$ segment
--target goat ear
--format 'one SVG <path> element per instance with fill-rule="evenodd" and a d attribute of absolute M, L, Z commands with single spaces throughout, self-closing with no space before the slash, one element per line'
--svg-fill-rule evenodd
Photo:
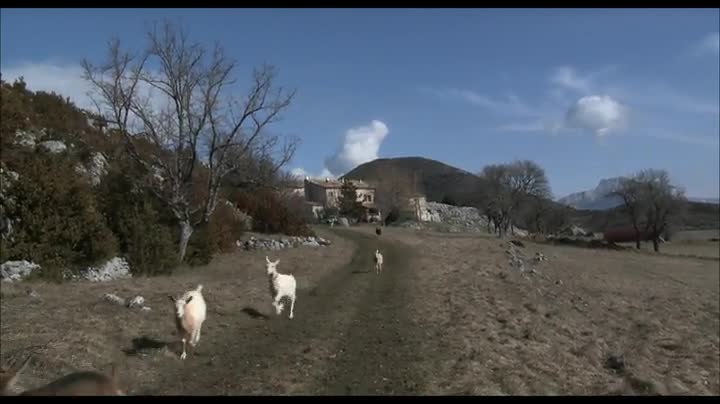
<path fill-rule="evenodd" d="M 280 261 L 280 259 L 279 259 L 275 261 L 274 264 L 274 265 L 278 265 Z"/>
<path fill-rule="evenodd" d="M 268 256 L 266 256 L 266 262 L 269 264 L 272 262 L 270 261 Z"/>
<path fill-rule="evenodd" d="M 188 304 L 193 298 L 193 296 L 190 296 L 185 302 L 185 304 Z"/>

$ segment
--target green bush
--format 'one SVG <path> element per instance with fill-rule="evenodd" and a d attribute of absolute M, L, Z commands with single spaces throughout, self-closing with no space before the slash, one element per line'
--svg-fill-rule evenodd
<path fill-rule="evenodd" d="M 0 253 L 2 260 L 13 259 L 27 259 L 42 265 L 41 277 L 60 280 L 62 268 L 74 269 L 96 264 L 113 256 L 117 251 L 117 241 L 107 225 L 96 203 L 92 189 L 74 171 L 72 161 L 63 157 L 37 153 L 22 153 L 20 169 L 15 167 L 21 178 L 9 187 L 8 195 L 12 195 L 12 203 L 5 203 L 8 216 L 16 225 L 12 241 L 5 242 Z"/>
<path fill-rule="evenodd" d="M 173 234 L 177 231 L 170 218 L 162 215 L 162 207 L 152 194 L 141 188 L 134 185 L 131 176 L 134 172 L 130 164 L 110 170 L 98 188 L 98 192 L 103 212 L 107 218 L 109 226 L 118 238 L 120 250 L 127 260 L 134 275 L 153 275 L 170 273 L 176 265 L 176 245 Z"/>

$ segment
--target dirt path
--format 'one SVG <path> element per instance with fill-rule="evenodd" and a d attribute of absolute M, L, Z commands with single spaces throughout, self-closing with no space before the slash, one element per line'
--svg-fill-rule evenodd
<path fill-rule="evenodd" d="M 310 290 L 298 291 L 294 320 L 287 319 L 287 310 L 277 317 L 266 307 L 243 308 L 256 319 L 250 328 L 224 330 L 223 335 L 204 342 L 211 347 L 198 347 L 197 353 L 165 377 L 180 377 L 185 379 L 181 391 L 165 389 L 151 394 L 413 394 L 422 383 L 421 372 L 412 367 L 414 357 L 418 354 L 415 343 L 420 336 L 405 310 L 413 298 L 403 280 L 411 269 L 412 250 L 402 244 L 350 230 L 336 230 L 337 235 L 351 240 L 358 245 L 349 264 L 331 273 Z M 374 272 L 372 254 L 377 247 L 384 253 L 386 270 L 378 277 Z"/>

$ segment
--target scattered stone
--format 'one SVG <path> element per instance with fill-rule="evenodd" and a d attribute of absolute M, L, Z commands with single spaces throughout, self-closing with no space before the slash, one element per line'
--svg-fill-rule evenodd
<path fill-rule="evenodd" d="M 252 236 L 243 243 L 237 240 L 236 244 L 238 247 L 242 247 L 246 250 L 256 250 L 260 249 L 275 250 L 279 250 L 287 248 L 296 248 L 301 246 L 308 247 L 318 247 L 331 245 L 330 240 L 312 236 L 308 237 L 298 237 L 284 236 L 277 239 L 259 239 L 253 236 Z"/>
<path fill-rule="evenodd" d="M 349 227 L 350 225 L 348 219 L 344 217 L 340 217 L 338 221 L 340 225 L 342 225 L 344 227 Z"/>
<path fill-rule="evenodd" d="M 128 302 L 127 306 L 132 309 L 135 308 L 140 308 L 144 307 L 144 298 L 141 296 L 136 296 Z"/>
<path fill-rule="evenodd" d="M 129 264 L 123 258 L 115 257 L 99 267 L 95 268 L 91 267 L 86 269 L 81 275 L 81 279 L 93 282 L 103 282 L 121 279 L 126 279 L 131 277 Z"/>
<path fill-rule="evenodd" d="M 103 300 L 122 306 L 123 306 L 127 305 L 124 299 L 112 293 L 108 293 L 103 296 Z"/>
<path fill-rule="evenodd" d="M 21 130 L 22 129 L 17 129 L 15 133 L 15 144 L 26 147 L 35 148 L 37 141 L 37 134 L 33 132 Z"/>
<path fill-rule="evenodd" d="M 420 202 L 417 208 L 421 221 L 419 222 L 413 220 L 403 222 L 398 225 L 417 230 L 424 230 L 428 229 L 436 231 L 452 233 L 469 232 L 476 232 L 487 233 L 492 231 L 488 218 L 480 212 L 477 208 L 471 207 L 461 207 L 435 202 Z M 517 237 L 528 237 L 528 232 L 513 226 L 510 233 Z"/>
<path fill-rule="evenodd" d="M 21 281 L 29 276 L 36 270 L 40 269 L 40 266 L 34 263 L 24 260 L 18 261 L 8 261 L 0 265 L 0 280 L 7 282 Z"/>
<path fill-rule="evenodd" d="M 30 288 L 29 287 L 26 291 L 27 294 L 32 298 L 40 298 L 40 296 L 34 289 Z"/>
<path fill-rule="evenodd" d="M 534 259 L 536 262 L 540 262 L 547 261 L 547 258 L 540 252 L 536 252 Z"/>
<path fill-rule="evenodd" d="M 106 158 L 102 153 L 94 152 L 89 162 L 85 165 L 78 163 L 75 169 L 78 173 L 86 177 L 94 187 L 99 185 L 102 179 L 107 173 L 107 167 L 108 163 Z"/>
<path fill-rule="evenodd" d="M 56 140 L 47 140 L 49 141 L 44 141 L 38 144 L 38 147 L 42 150 L 54 154 L 58 154 L 63 152 L 67 150 L 67 147 L 64 142 Z"/>
<path fill-rule="evenodd" d="M 510 243 L 516 246 L 523 248 L 525 247 L 524 243 L 518 240 L 510 240 Z"/>
<path fill-rule="evenodd" d="M 526 258 L 521 251 L 515 248 L 515 243 L 510 243 L 509 247 L 506 251 L 506 253 L 509 257 L 508 256 L 509 263 L 513 268 L 517 269 L 521 272 L 525 272 L 526 268 L 525 266 Z M 538 273 L 534 268 L 530 268 L 530 273 Z"/>

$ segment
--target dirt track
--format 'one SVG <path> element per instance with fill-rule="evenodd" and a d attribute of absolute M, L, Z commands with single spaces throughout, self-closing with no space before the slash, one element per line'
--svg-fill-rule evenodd
<path fill-rule="evenodd" d="M 340 230 L 343 235 L 358 244 L 349 264 L 332 272 L 307 293 L 298 293 L 295 320 L 286 319 L 287 307 L 281 317 L 261 313 L 259 308 L 245 308 L 245 313 L 251 313 L 257 319 L 253 327 L 240 329 L 225 328 L 222 335 L 213 336 L 213 351 L 221 349 L 224 353 L 209 366 L 200 347 L 194 358 L 186 362 L 182 373 L 197 375 L 184 383 L 180 394 L 271 394 L 297 393 L 294 386 L 302 382 L 304 394 L 393 394 L 412 393 L 420 380 L 407 361 L 416 351 L 413 345 L 416 334 L 404 313 L 409 297 L 403 290 L 402 278 L 410 268 L 407 258 L 413 256 L 406 246 L 360 233 Z M 374 273 L 372 253 L 378 247 L 384 254 L 386 271 L 379 275 Z"/>

